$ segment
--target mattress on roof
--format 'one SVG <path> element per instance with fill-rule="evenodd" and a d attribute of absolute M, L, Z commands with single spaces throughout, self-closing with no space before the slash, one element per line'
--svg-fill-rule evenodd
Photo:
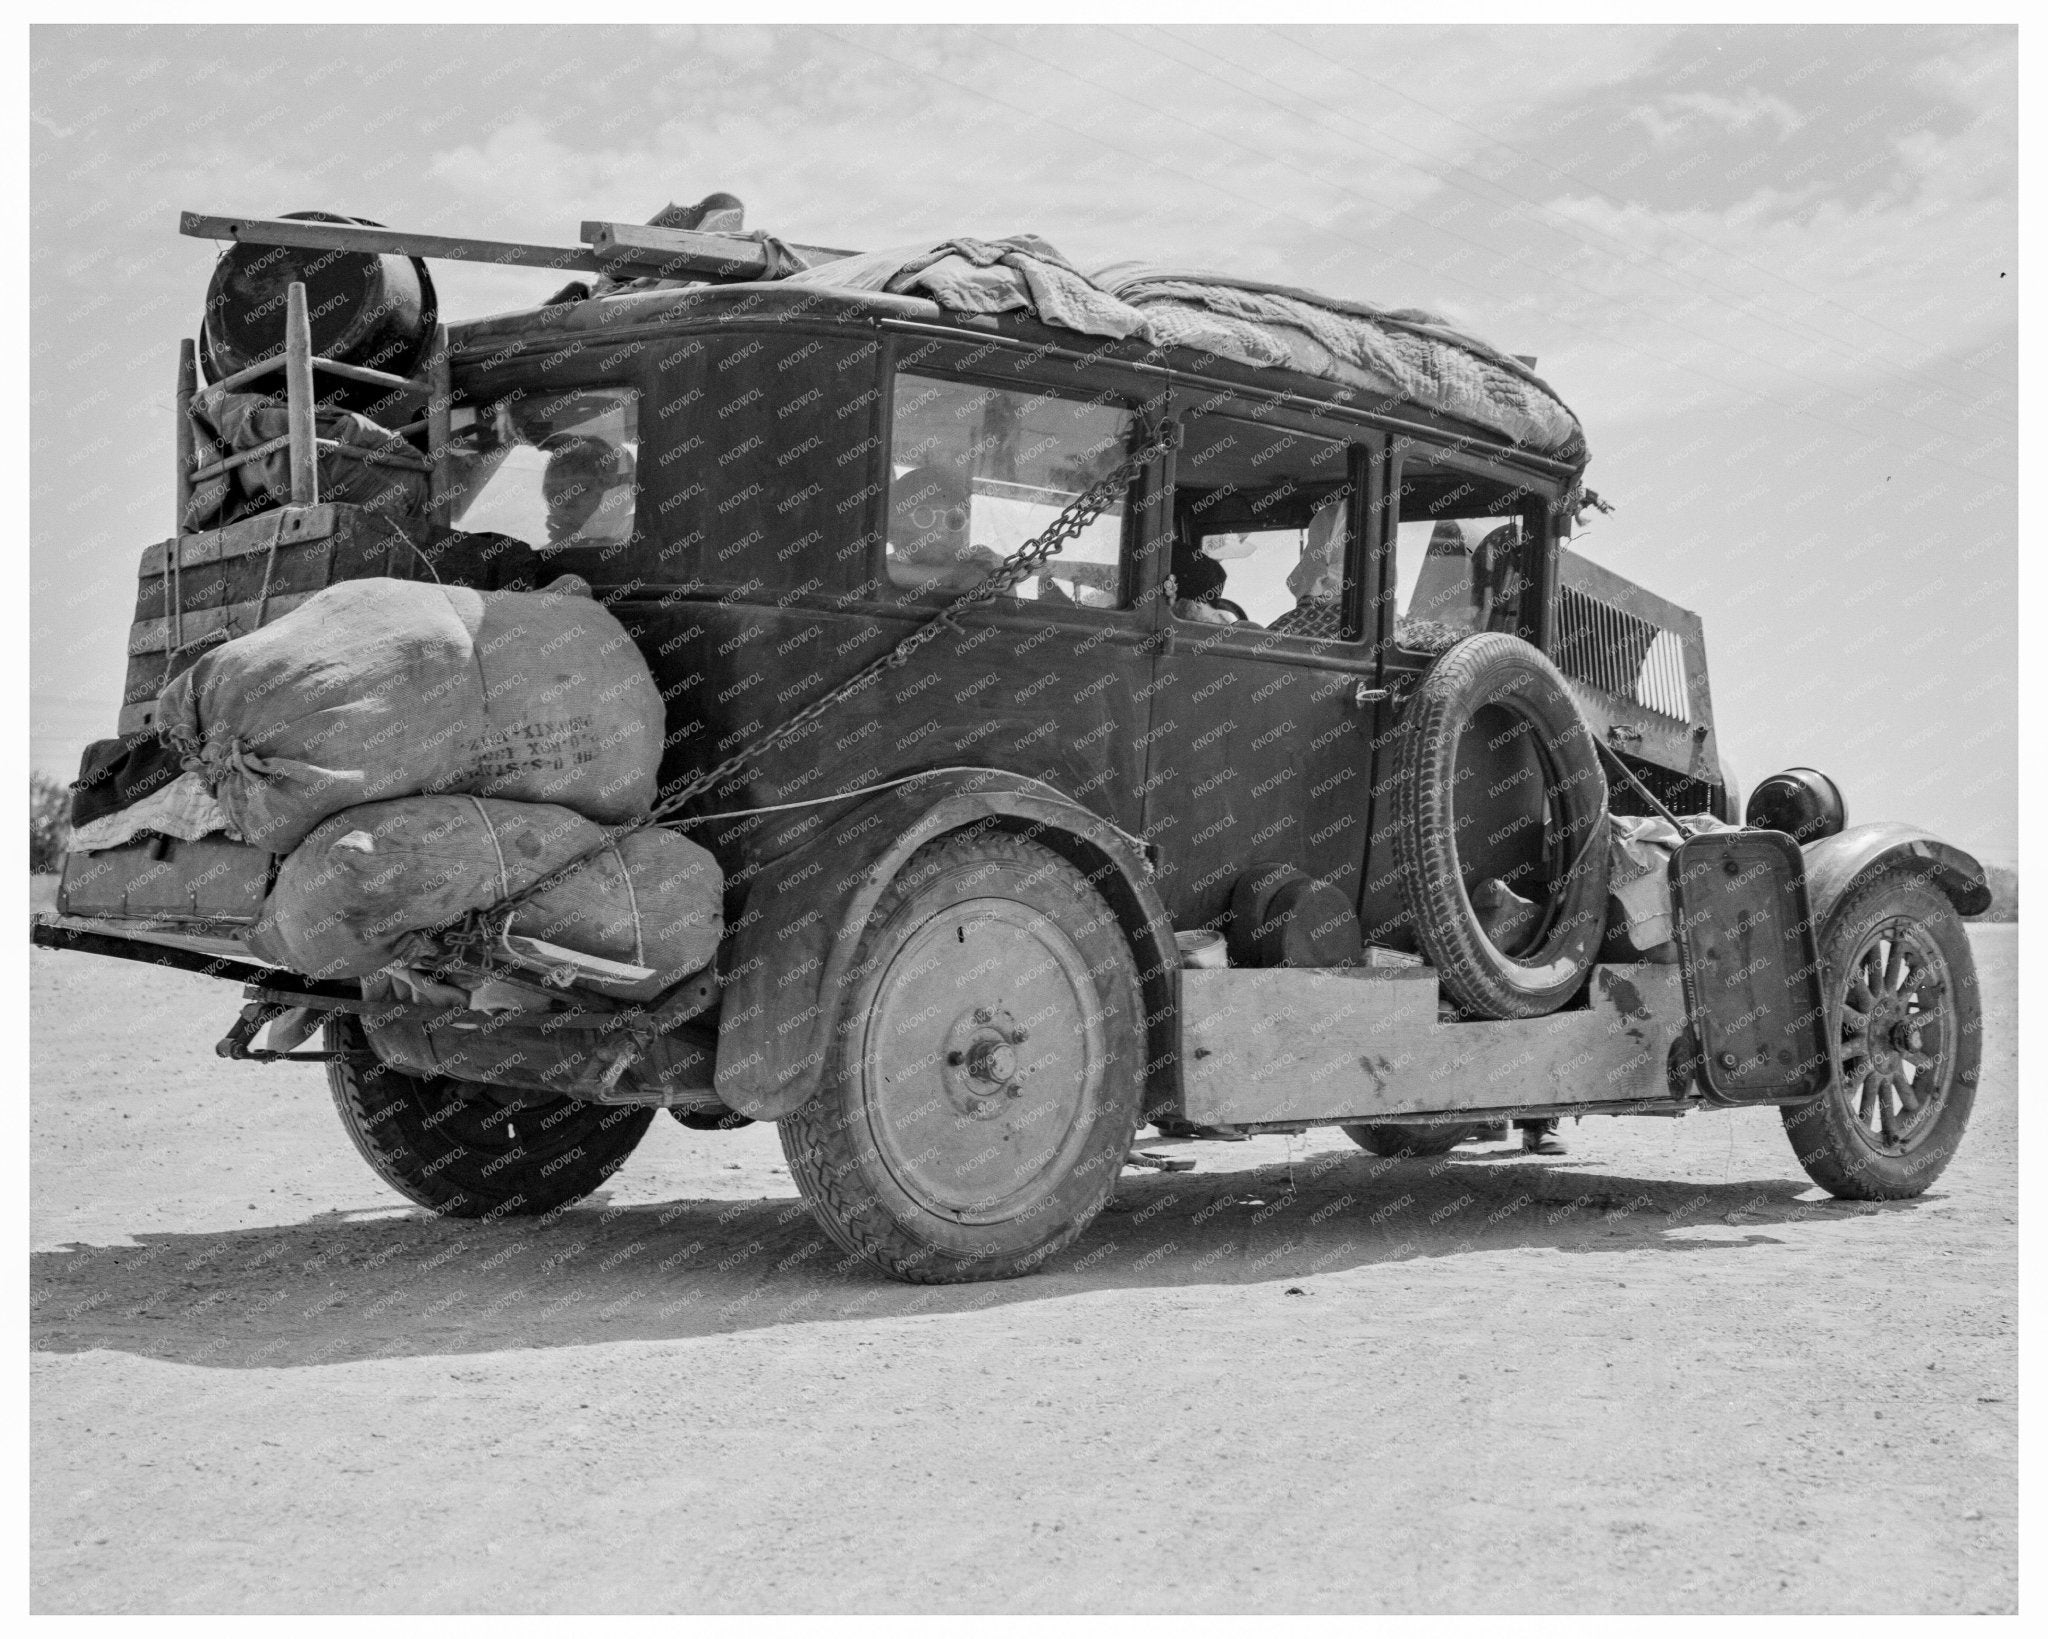
<path fill-rule="evenodd" d="M 1284 368 L 1356 387 L 1368 394 L 1408 402 L 1487 428 L 1519 446 L 1581 466 L 1587 457 L 1583 428 L 1561 398 L 1526 365 L 1428 313 L 1413 309 L 1385 310 L 1296 289 L 1213 274 L 1122 261 L 1094 271 L 1090 282 L 1145 314 L 1147 339 L 1155 345 L 1202 349 L 1255 366 Z"/>
<path fill-rule="evenodd" d="M 1138 339 L 1154 347 L 1204 351 L 1254 367 L 1287 369 L 1344 384 L 1390 404 L 1410 403 L 1481 427 L 1515 445 L 1580 466 L 1587 456 L 1582 427 L 1564 402 L 1527 366 L 1428 313 L 1410 309 L 1387 310 L 1288 287 L 1126 260 L 1083 275 L 1050 244 L 1030 234 L 992 240 L 962 237 L 841 259 L 793 274 L 788 282 L 919 294 L 948 310 L 975 314 L 1025 309 L 1050 324 L 1094 335 Z"/>

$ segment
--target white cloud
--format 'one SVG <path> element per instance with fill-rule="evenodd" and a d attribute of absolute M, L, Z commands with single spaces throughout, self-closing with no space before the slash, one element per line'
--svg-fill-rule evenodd
<path fill-rule="evenodd" d="M 1669 146 L 1695 133 L 1702 124 L 1730 132 L 1745 133 L 1762 124 L 1774 125 L 1780 140 L 1798 131 L 1806 123 L 1792 105 L 1780 97 L 1765 94 L 1753 88 L 1738 98 L 1705 92 L 1670 93 L 1633 110 L 1633 118 L 1650 132 L 1653 141 L 1660 146 Z"/>

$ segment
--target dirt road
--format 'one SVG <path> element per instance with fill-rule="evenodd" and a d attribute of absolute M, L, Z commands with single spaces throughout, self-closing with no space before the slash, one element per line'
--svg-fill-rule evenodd
<path fill-rule="evenodd" d="M 39 951 L 33 959 L 33 1604 L 38 1611 L 1115 1610 L 2012 1610 L 2016 1605 L 2014 932 L 1975 929 L 1990 1035 L 1975 1123 L 1957 1163 L 1925 1199 L 1881 1208 L 1829 1203 L 1798 1173 L 1773 1111 L 1566 1124 L 1569 1157 L 1540 1164 L 1499 1145 L 1432 1162 L 1377 1162 L 1333 1131 L 1200 1148 L 1192 1175 L 1128 1175 L 1111 1212 L 1047 1274 L 992 1286 L 918 1290 L 842 1264 L 797 1202 L 771 1128 L 699 1136 L 664 1118 L 607 1192 L 548 1226 L 443 1223 L 407 1208 L 362 1166 L 333 1116 L 319 1068 L 226 1065 L 211 1056 L 237 993 L 202 979 Z"/>

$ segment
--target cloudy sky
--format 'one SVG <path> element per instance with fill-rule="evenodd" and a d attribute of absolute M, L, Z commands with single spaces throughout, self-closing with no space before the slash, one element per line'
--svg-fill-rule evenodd
<path fill-rule="evenodd" d="M 747 201 L 750 224 L 808 241 L 861 248 L 964 233 L 1039 232 L 1083 265 L 1136 254 L 1438 311 L 1539 365 L 1589 426 L 1593 486 L 1617 504 L 1581 548 L 1704 616 L 1722 742 L 1748 782 L 1793 762 L 1834 772 L 1856 819 L 1912 819 L 2000 861 L 2016 849 L 2016 34 L 2008 28 L 824 28 L 36 29 L 32 46 L 32 760 L 67 779 L 86 740 L 113 733 L 138 552 L 169 532 L 175 341 L 195 328 L 215 248 L 175 235 L 179 209 L 266 215 L 317 207 L 419 229 L 572 244 L 585 218 L 635 219 L 722 187 Z M 465 317 L 535 303 L 558 283 L 543 272 L 436 265 L 446 310 Z"/>

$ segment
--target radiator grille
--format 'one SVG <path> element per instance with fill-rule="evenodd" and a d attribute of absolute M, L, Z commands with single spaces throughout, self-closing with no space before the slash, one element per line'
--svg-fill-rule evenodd
<path fill-rule="evenodd" d="M 1685 669 L 1683 644 L 1678 634 L 1579 589 L 1563 585 L 1558 593 L 1557 664 L 1568 675 L 1680 723 L 1689 722 L 1692 714 Z"/>

